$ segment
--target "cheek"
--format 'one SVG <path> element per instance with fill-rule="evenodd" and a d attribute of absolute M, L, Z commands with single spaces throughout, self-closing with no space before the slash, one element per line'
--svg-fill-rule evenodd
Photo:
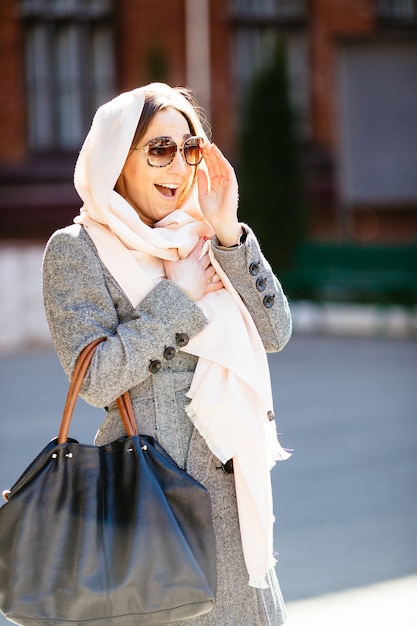
<path fill-rule="evenodd" d="M 187 181 L 187 183 L 184 187 L 184 189 L 181 195 L 182 196 L 182 200 L 186 199 L 194 188 L 195 185 L 197 180 L 196 171 L 192 171 Z"/>
<path fill-rule="evenodd" d="M 136 181 L 140 180 L 139 176 L 138 175 L 138 167 L 132 162 L 126 165 L 124 169 L 124 174 L 125 180 L 127 184 L 131 185 L 135 184 Z"/>
<path fill-rule="evenodd" d="M 141 193 L 146 192 L 147 186 L 153 185 L 152 178 L 146 170 L 133 164 L 129 164 L 129 166 L 124 168 L 124 179 L 126 188 L 130 190 L 131 193 Z"/>

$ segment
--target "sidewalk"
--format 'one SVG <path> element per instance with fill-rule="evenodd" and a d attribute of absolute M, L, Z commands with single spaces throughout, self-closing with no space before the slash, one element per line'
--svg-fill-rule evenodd
<path fill-rule="evenodd" d="M 276 511 L 276 548 L 279 553 L 278 576 L 288 608 L 288 626 L 417 626 L 417 500 L 414 493 L 417 480 L 417 342 L 415 338 L 394 339 L 375 336 L 337 337 L 299 331 L 282 353 L 270 355 L 271 376 L 278 425 L 283 446 L 294 449 L 293 457 L 273 469 L 273 486 Z M 34 456 L 56 432 L 68 384 L 54 351 L 49 348 L 0 355 L 0 392 L 4 417 L 0 424 L 0 489 L 9 488 Z M 102 418 L 102 412 L 80 401 L 77 405 L 72 435 L 81 441 L 91 441 Z M 10 623 L 0 617 L 0 626 Z"/>
<path fill-rule="evenodd" d="M 298 333 L 364 337 L 385 337 L 400 338 L 417 337 L 417 305 L 409 308 L 392 305 L 380 305 L 345 303 L 316 303 L 304 301 L 299 301 L 291 303 L 294 331 Z"/>
<path fill-rule="evenodd" d="M 417 608 L 415 600 L 417 595 L 417 576 L 396 580 L 355 590 L 315 598 L 287 604 L 288 618 L 285 626 L 417 626 Z M 0 626 L 6 626 L 11 623 L 0 615 Z M 248 624 L 243 626 L 257 626 Z"/>
<path fill-rule="evenodd" d="M 417 626 L 417 576 L 408 577 L 343 592 L 286 604 L 288 616 L 287 626 L 381 626 L 385 625 L 400 626 Z"/>

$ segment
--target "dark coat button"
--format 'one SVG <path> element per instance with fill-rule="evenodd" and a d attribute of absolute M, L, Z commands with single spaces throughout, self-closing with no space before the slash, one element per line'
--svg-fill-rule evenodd
<path fill-rule="evenodd" d="M 261 277 L 256 280 L 256 288 L 260 291 L 264 291 L 266 287 L 267 278 L 261 278 Z"/>
<path fill-rule="evenodd" d="M 266 308 L 270 308 L 274 305 L 275 301 L 275 295 L 266 295 L 263 300 L 263 303 Z"/>
<path fill-rule="evenodd" d="M 166 347 L 164 351 L 164 357 L 166 360 L 170 360 L 174 358 L 176 353 L 176 349 L 172 346 L 168 346 L 170 347 Z"/>
<path fill-rule="evenodd" d="M 234 472 L 234 470 L 233 459 L 229 459 L 226 463 L 222 464 L 222 468 L 225 473 L 229 474 L 233 474 Z"/>
<path fill-rule="evenodd" d="M 185 347 L 189 342 L 189 337 L 187 334 L 183 333 L 177 333 L 176 336 L 176 343 L 178 347 Z"/>
<path fill-rule="evenodd" d="M 156 373 L 160 370 L 162 366 L 161 361 L 157 360 L 152 360 L 150 363 L 149 367 L 149 371 L 152 373 Z"/>
<path fill-rule="evenodd" d="M 252 262 L 249 266 L 249 271 L 252 276 L 254 276 L 258 275 L 260 266 L 259 262 Z"/>

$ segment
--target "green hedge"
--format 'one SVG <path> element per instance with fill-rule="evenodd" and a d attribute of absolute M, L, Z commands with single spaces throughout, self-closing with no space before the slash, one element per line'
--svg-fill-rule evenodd
<path fill-rule="evenodd" d="M 280 274 L 284 289 L 290 298 L 320 301 L 346 301 L 411 305 L 417 304 L 417 244 L 384 246 L 380 245 L 360 245 L 352 243 L 315 243 L 310 242 L 302 245 L 299 249 L 294 267 Z"/>
<path fill-rule="evenodd" d="M 301 162 L 301 147 L 297 135 L 296 115 L 290 101 L 285 48 L 278 43 L 268 61 L 254 76 L 247 89 L 244 99 L 240 136 L 238 168 L 240 195 L 239 217 L 251 225 L 259 238 L 264 252 L 276 271 L 291 267 L 294 261 L 295 252 L 304 235 L 307 216 Z"/>

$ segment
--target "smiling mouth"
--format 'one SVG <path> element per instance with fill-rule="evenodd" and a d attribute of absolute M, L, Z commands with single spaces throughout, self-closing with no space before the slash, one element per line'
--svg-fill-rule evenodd
<path fill-rule="evenodd" d="M 170 184 L 155 184 L 156 189 L 164 196 L 168 198 L 175 197 L 176 194 L 178 189 L 178 185 Z"/>

